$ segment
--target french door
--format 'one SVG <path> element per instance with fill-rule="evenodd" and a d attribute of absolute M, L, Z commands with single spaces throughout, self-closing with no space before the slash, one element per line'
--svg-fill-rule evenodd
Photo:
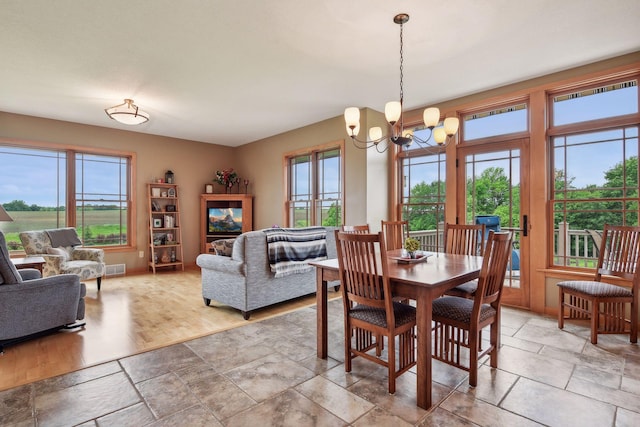
<path fill-rule="evenodd" d="M 511 258 L 508 266 L 502 298 L 503 304 L 529 308 L 529 272 L 528 267 L 529 253 L 527 228 L 529 207 L 528 153 L 529 141 L 528 137 L 503 141 L 499 141 L 483 144 L 458 147 L 457 192 L 458 222 L 465 223 L 485 222 L 489 229 L 499 227 L 501 231 L 513 231 L 513 246 Z"/>

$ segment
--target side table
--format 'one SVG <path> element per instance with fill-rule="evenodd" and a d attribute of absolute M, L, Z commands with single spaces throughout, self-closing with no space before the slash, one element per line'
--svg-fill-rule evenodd
<path fill-rule="evenodd" d="M 44 258 L 39 256 L 28 256 L 30 257 L 18 258 L 11 258 L 11 260 L 17 269 L 35 268 L 35 269 L 39 270 L 42 275 L 43 271 L 43 267 L 46 262 Z"/>

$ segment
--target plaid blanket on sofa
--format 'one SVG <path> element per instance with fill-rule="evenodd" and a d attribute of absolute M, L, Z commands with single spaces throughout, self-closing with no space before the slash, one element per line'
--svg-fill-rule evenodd
<path fill-rule="evenodd" d="M 322 227 L 308 227 L 299 229 L 289 228 L 275 228 L 263 230 L 266 235 L 269 264 L 272 272 L 275 273 L 275 277 L 281 277 L 297 273 L 302 273 L 310 271 L 314 268 L 308 265 L 308 262 L 322 260 L 327 258 L 326 238 L 326 230 Z"/>

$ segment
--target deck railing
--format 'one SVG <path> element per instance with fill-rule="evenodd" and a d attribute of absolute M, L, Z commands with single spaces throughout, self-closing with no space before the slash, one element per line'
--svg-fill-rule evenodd
<path fill-rule="evenodd" d="M 593 267 L 597 261 L 599 244 L 598 237 L 602 232 L 599 230 L 586 230 L 570 229 L 566 223 L 561 223 L 554 233 L 554 264 L 576 267 Z M 443 233 L 443 227 L 440 227 L 436 230 L 425 230 L 411 231 L 410 236 L 419 240 L 423 251 L 442 251 L 444 246 Z M 501 227 L 505 231 L 510 230 L 515 232 L 514 240 L 516 248 L 519 237 L 519 229 Z"/>

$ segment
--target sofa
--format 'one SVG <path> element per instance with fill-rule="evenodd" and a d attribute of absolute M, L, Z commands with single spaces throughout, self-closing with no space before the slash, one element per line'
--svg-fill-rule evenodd
<path fill-rule="evenodd" d="M 236 239 L 221 241 L 215 254 L 199 254 L 195 262 L 202 270 L 202 293 L 205 305 L 209 305 L 212 300 L 240 310 L 245 320 L 248 320 L 252 311 L 261 308 L 316 292 L 316 275 L 315 268 L 311 267 L 307 271 L 277 277 L 271 269 L 269 261 L 266 235 L 264 230 L 241 233 Z M 336 258 L 335 228 L 326 227 L 326 258 Z M 229 252 L 223 254 L 225 246 Z"/>
<path fill-rule="evenodd" d="M 96 278 L 98 292 L 101 286 L 101 280 L 105 273 L 104 251 L 102 249 L 81 247 L 82 243 L 73 227 L 55 229 L 19 232 L 19 236 L 27 256 L 42 256 L 46 262 L 43 268 L 43 276 L 46 277 L 61 274 L 75 274 L 82 280 Z"/>
<path fill-rule="evenodd" d="M 84 299 L 86 292 L 86 288 L 77 275 L 65 274 L 41 279 L 39 270 L 31 269 L 17 270 L 15 266 L 10 260 L 4 234 L 0 231 L 0 354 L 5 345 L 16 342 L 36 334 L 57 329 L 82 326 L 85 324 L 77 321 L 84 319 L 85 313 L 85 306 Z"/>

